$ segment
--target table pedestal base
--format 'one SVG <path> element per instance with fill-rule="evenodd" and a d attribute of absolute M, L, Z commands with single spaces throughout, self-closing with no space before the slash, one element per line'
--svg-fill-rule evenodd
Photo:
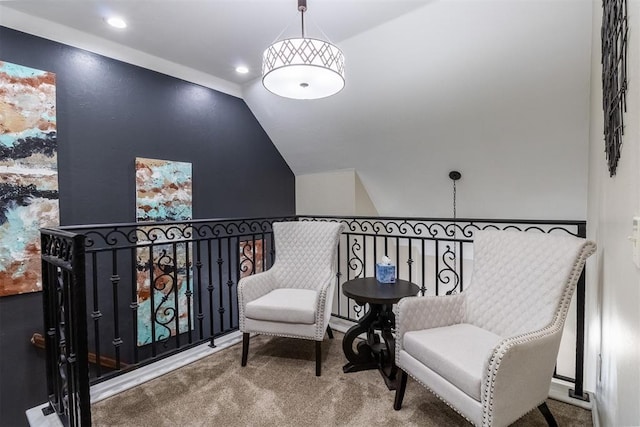
<path fill-rule="evenodd" d="M 395 364 L 395 340 L 391 331 L 395 326 L 395 320 L 391 305 L 377 304 L 369 304 L 369 311 L 360 319 L 358 323 L 349 329 L 346 333 L 343 340 L 343 351 L 349 363 L 343 366 L 343 372 L 348 373 L 374 369 L 378 369 L 383 377 L 389 390 L 395 390 L 397 385 L 397 368 Z M 367 340 L 358 342 L 354 351 L 353 344 L 357 337 L 366 332 Z"/>

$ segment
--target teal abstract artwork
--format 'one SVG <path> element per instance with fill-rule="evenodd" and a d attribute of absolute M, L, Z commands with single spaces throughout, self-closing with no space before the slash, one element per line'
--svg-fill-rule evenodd
<path fill-rule="evenodd" d="M 192 163 L 142 158 L 136 158 L 135 166 L 136 174 L 136 216 L 139 223 L 139 246 L 136 250 L 137 289 L 138 303 L 137 315 L 138 334 L 137 341 L 139 347 L 155 342 L 167 343 L 170 337 L 186 332 L 193 323 L 191 294 L 192 283 L 187 253 L 191 251 L 191 243 L 172 241 L 165 232 L 167 226 L 160 225 L 152 226 L 142 224 L 151 221 L 184 221 L 192 219 Z"/>
<path fill-rule="evenodd" d="M 59 225 L 56 108 L 56 78 L 54 73 L 0 61 L 0 297 L 42 290 L 39 228 Z"/>

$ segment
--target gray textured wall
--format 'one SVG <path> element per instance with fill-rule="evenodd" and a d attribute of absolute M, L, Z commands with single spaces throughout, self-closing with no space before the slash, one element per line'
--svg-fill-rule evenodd
<path fill-rule="evenodd" d="M 135 222 L 135 156 L 190 162 L 193 166 L 193 218 L 295 215 L 295 180 L 293 174 L 243 100 L 175 78 L 54 42 L 0 26 L 0 60 L 57 73 L 57 130 L 61 225 Z M 32 332 L 42 332 L 41 293 L 0 297 L 0 426 L 27 425 L 24 410 L 46 401 L 44 354 L 29 343 Z"/>

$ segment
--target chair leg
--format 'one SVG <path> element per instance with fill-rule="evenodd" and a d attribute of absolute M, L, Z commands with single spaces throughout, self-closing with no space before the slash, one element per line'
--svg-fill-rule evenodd
<path fill-rule="evenodd" d="M 538 408 L 543 415 L 549 427 L 556 427 L 558 426 L 556 421 L 553 415 L 547 405 L 545 401 L 542 404 L 538 406 Z"/>
<path fill-rule="evenodd" d="M 321 341 L 315 341 L 316 359 L 316 376 L 321 376 Z"/>
<path fill-rule="evenodd" d="M 334 338 L 332 330 L 330 326 L 328 324 L 327 326 L 327 333 L 330 339 L 333 339 Z"/>
<path fill-rule="evenodd" d="M 248 355 L 249 343 L 250 334 L 248 333 L 243 333 L 243 338 L 242 357 L 241 366 L 246 366 L 247 362 Z"/>
<path fill-rule="evenodd" d="M 396 411 L 401 409 L 402 403 L 404 396 L 405 391 L 408 377 L 407 373 L 400 369 L 401 373 L 400 383 L 396 391 L 394 403 L 394 408 Z"/>

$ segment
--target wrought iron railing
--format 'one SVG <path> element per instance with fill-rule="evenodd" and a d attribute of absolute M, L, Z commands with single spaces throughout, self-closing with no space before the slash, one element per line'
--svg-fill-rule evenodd
<path fill-rule="evenodd" d="M 84 271 L 84 236 L 59 230 L 42 229 L 41 245 L 44 322 L 46 357 L 47 391 L 49 402 L 44 414 L 56 412 L 64 424 L 72 427 L 90 425 L 90 411 L 88 361 L 88 355 L 86 337 L 86 319 Z"/>
<path fill-rule="evenodd" d="M 297 216 L 293 217 L 213 220 L 178 222 L 93 225 L 42 230 L 48 387 L 51 405 L 67 425 L 86 425 L 90 423 L 88 386 L 203 343 L 215 346 L 216 337 L 239 329 L 236 286 L 242 276 L 268 269 L 273 263 L 275 252 L 271 225 L 276 221 L 339 221 L 346 225 L 338 247 L 337 286 L 333 303 L 333 316 L 348 320 L 358 320 L 364 309 L 342 294 L 340 285 L 351 278 L 375 276 L 375 263 L 383 255 L 389 256 L 397 267 L 397 277 L 419 284 L 421 295 L 441 295 L 462 292 L 469 281 L 473 255 L 473 238 L 475 231 L 487 228 L 569 234 L 585 237 L 585 221 L 539 221 L 362 217 Z M 578 284 L 576 333 L 575 348 L 575 376 L 557 375 L 575 383 L 574 395 L 584 397 L 582 377 L 584 309 L 584 280 L 583 276 Z M 72 321 L 60 317 L 73 312 Z"/>

